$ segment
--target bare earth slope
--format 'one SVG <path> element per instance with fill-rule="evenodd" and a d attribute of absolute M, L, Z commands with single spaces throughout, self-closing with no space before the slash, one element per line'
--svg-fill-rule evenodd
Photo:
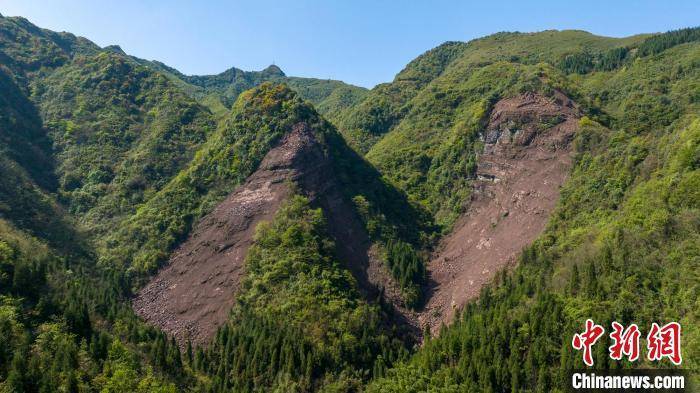
<path fill-rule="evenodd" d="M 420 317 L 421 324 L 429 326 L 436 333 L 441 324 L 450 322 L 456 311 L 478 295 L 482 287 L 493 278 L 497 271 L 514 263 L 517 254 L 541 233 L 559 197 L 559 189 L 569 172 L 571 157 L 570 143 L 578 126 L 579 111 L 573 102 L 562 94 L 556 93 L 553 98 L 531 93 L 499 101 L 492 111 L 484 137 L 484 153 L 479 157 L 477 174 L 469 210 L 458 220 L 452 233 L 443 239 L 428 267 L 432 283 L 427 304 Z"/>
<path fill-rule="evenodd" d="M 289 188 L 292 182 L 317 206 L 322 208 L 327 219 L 329 232 L 336 242 L 338 255 L 355 276 L 364 295 L 370 299 L 376 297 L 381 287 L 386 289 L 387 300 L 399 307 L 396 316 L 409 326 L 415 317 L 401 307 L 391 296 L 391 280 L 373 254 L 366 231 L 350 203 L 343 197 L 328 154 L 305 123 L 299 123 L 265 156 L 257 171 L 196 225 L 190 236 L 172 255 L 168 263 L 133 301 L 133 307 L 140 316 L 172 335 L 181 343 L 190 340 L 196 344 L 205 343 L 227 319 L 244 276 L 244 260 L 258 223 L 272 218 L 281 204 L 294 191 Z M 429 325 L 433 331 L 451 320 L 455 311 L 477 295 L 482 287 L 502 268 L 514 263 L 516 254 L 543 230 L 570 167 L 570 142 L 578 125 L 579 111 L 572 101 L 558 92 L 553 98 L 529 93 L 497 102 L 493 110 L 484 137 L 485 147 L 478 163 L 478 176 L 469 210 L 456 224 L 453 232 L 443 240 L 429 265 L 429 272 L 433 285 L 428 292 L 429 300 L 424 310 L 418 317 L 421 325 Z"/>
<path fill-rule="evenodd" d="M 351 205 L 343 196 L 329 156 L 308 125 L 299 122 L 264 158 L 257 171 L 211 212 L 197 223 L 190 236 L 172 255 L 164 268 L 139 292 L 132 305 L 138 315 L 176 338 L 181 344 L 189 340 L 196 344 L 206 343 L 227 319 L 244 276 L 244 261 L 258 222 L 271 220 L 283 201 L 292 194 L 291 183 L 296 185 L 298 191 L 309 197 L 313 204 L 323 209 L 328 225 L 329 232 L 336 244 L 338 256 L 357 279 L 360 289 L 368 299 L 375 299 L 381 288 L 393 282 L 383 270 L 378 274 L 380 262 L 371 257 L 370 242 L 364 226 Z"/>
<path fill-rule="evenodd" d="M 133 301 L 133 307 L 140 316 L 171 334 L 181 343 L 189 339 L 196 343 L 205 342 L 227 318 L 244 274 L 244 261 L 247 250 L 252 242 L 256 225 L 262 221 L 271 219 L 281 204 L 291 193 L 289 181 L 295 181 L 303 177 L 317 178 L 319 170 L 318 164 L 323 162 L 323 156 L 313 135 L 304 124 L 299 124 L 273 149 L 265 156 L 257 171 L 196 225 L 190 236 L 172 255 L 168 263 L 149 284 L 144 287 Z"/>

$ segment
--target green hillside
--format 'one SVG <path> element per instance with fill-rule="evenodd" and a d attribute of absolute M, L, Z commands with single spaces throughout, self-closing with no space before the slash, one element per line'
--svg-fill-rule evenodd
<path fill-rule="evenodd" d="M 613 70 L 568 74 L 550 65 L 536 65 L 541 78 L 562 80 L 556 86 L 587 105 L 590 117 L 583 118 L 575 142 L 576 154 L 572 175 L 562 191 L 562 197 L 544 234 L 520 256 L 520 265 L 513 272 L 501 274 L 493 285 L 483 290 L 479 301 L 468 306 L 452 327 L 444 329 L 438 338 L 432 339 L 407 362 L 371 385 L 369 391 L 389 392 L 424 391 L 562 391 L 570 369 L 584 367 L 579 354 L 570 347 L 571 336 L 582 328 L 582 321 L 589 317 L 607 326 L 611 320 L 647 327 L 654 321 L 678 320 L 684 328 L 684 359 L 697 358 L 698 343 L 697 268 L 700 261 L 697 190 L 700 173 L 698 165 L 699 141 L 698 95 L 700 46 L 696 40 L 688 44 L 674 38 L 687 32 L 678 32 L 639 41 L 630 50 L 633 54 Z M 404 144 L 411 131 L 425 133 L 419 122 L 393 130 L 369 152 L 368 157 L 394 179 L 406 171 L 382 164 L 396 152 L 388 147 Z M 612 363 L 602 343 L 596 349 L 595 360 L 597 367 L 667 367 L 671 364 Z M 486 71 L 495 67 L 511 70 L 524 66 L 510 62 L 478 67 L 480 85 L 489 86 Z M 697 376 L 698 364 L 693 360 L 684 361 L 684 367 Z M 641 49 L 650 46 L 657 48 L 649 55 Z M 514 93 L 505 89 L 498 97 Z M 506 80 L 518 80 L 508 74 Z"/>
<path fill-rule="evenodd" d="M 271 223 L 259 226 L 254 245 L 247 255 L 248 276 L 230 321 L 218 334 L 215 341 L 207 350 L 196 354 L 194 368 L 212 376 L 213 386 L 223 391 L 241 391 L 273 388 L 278 391 L 343 390 L 360 388 L 365 377 L 371 372 L 377 373 L 397 359 L 404 358 L 407 352 L 403 342 L 382 324 L 386 316 L 378 305 L 372 305 L 361 299 L 352 275 L 332 258 L 333 246 L 325 233 L 323 212 L 319 209 L 311 209 L 306 198 L 295 195 L 278 213 Z"/>
<path fill-rule="evenodd" d="M 595 70 L 593 66 L 582 74 L 573 71 L 575 59 L 584 58 L 587 65 L 622 50 L 624 54 L 614 66 L 597 65 L 598 68 L 613 67 L 612 71 L 625 70 L 638 59 L 647 58 L 638 54 L 639 50 L 661 40 L 657 37 L 636 36 L 622 39 L 599 37 L 583 31 L 547 31 L 539 33 L 500 33 L 464 44 L 448 43 L 427 52 L 406 67 L 391 84 L 377 86 L 358 106 L 343 113 L 337 124 L 340 130 L 356 148 L 366 153 L 366 158 L 413 199 L 431 211 L 440 225 L 448 229 L 461 212 L 469 196 L 469 179 L 474 177 L 475 155 L 479 150 L 478 136 L 492 104 L 501 99 L 526 91 L 537 91 L 547 95 L 554 89 L 560 90 L 583 105 L 583 109 L 594 116 L 609 108 L 602 108 L 600 92 L 582 87 L 582 79 L 606 81 L 610 74 Z M 629 100 L 636 102 L 642 101 L 641 94 Z M 682 39 L 691 40 L 698 39 L 691 34 Z M 645 96 L 643 100 L 658 100 L 653 96 Z M 364 145 L 357 145 L 357 135 Z"/>
<path fill-rule="evenodd" d="M 372 237 L 379 244 L 400 240 L 413 253 L 410 244 L 421 245 L 418 231 L 428 228 L 426 217 L 407 204 L 405 196 L 388 186 L 312 107 L 287 86 L 262 82 L 270 75 L 233 86 L 225 79 L 208 87 L 236 101 L 224 116 L 212 114 L 181 82 L 130 57 L 114 46 L 101 49 L 86 40 L 39 29 L 22 18 L 2 18 L 2 82 L 6 93 L 2 98 L 2 177 L 7 180 L 0 187 L 2 222 L 0 236 L 2 276 L 3 334 L 0 386 L 7 391 L 174 391 L 176 386 L 205 391 L 231 385 L 232 380 L 217 371 L 228 359 L 213 346 L 190 357 L 163 334 L 139 321 L 129 307 L 129 298 L 188 233 L 194 221 L 202 216 L 254 171 L 265 153 L 296 123 L 305 122 L 317 131 L 341 177 L 344 197 L 363 201 L 362 218 L 374 220 Z M 358 386 L 370 376 L 378 354 L 384 357 L 375 367 L 384 367 L 406 353 L 405 343 L 397 337 L 387 313 L 375 300 L 360 298 L 353 277 L 332 258 L 334 246 L 326 234 L 320 210 L 313 210 L 301 198 L 270 236 L 281 236 L 286 226 L 313 216 L 302 242 L 268 246 L 281 255 L 295 248 L 303 253 L 314 250 L 310 238 L 318 239 L 316 256 L 291 263 L 310 263 L 297 274 L 307 278 L 308 298 L 296 308 L 297 317 L 285 321 L 260 299 L 255 307 L 241 306 L 242 316 L 231 320 L 241 334 L 274 316 L 275 324 L 300 321 L 324 295 L 329 305 L 315 312 L 325 317 L 332 336 L 298 340 L 298 331 L 309 328 L 303 325 L 290 327 L 293 348 L 303 356 L 275 354 L 278 360 L 267 365 L 269 377 L 259 382 L 259 375 L 241 371 L 241 387 L 299 386 L 303 390 L 334 384 Z M 327 109 L 350 105 L 363 91 L 340 83 L 289 77 L 289 83 L 318 104 L 328 97 Z M 409 279 L 402 281 L 415 298 L 418 284 Z M 258 89 L 240 94 L 243 89 L 263 83 Z M 253 303 L 257 296 L 250 294 L 244 297 Z M 250 285 L 259 279 L 251 275 Z M 362 349 L 352 348 L 359 341 Z"/>
<path fill-rule="evenodd" d="M 411 99 L 432 80 L 441 74 L 450 63 L 462 53 L 466 44 L 459 42 L 449 42 L 427 52 L 411 62 L 397 75 L 392 83 L 381 84 L 376 87 L 357 105 L 349 108 L 338 115 L 337 125 L 350 144 L 364 154 L 384 134 L 397 125 L 409 110 Z"/>

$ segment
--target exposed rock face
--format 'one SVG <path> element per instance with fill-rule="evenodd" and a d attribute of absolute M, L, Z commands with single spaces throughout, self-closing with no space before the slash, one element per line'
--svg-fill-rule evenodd
<path fill-rule="evenodd" d="M 189 339 L 198 344 L 206 342 L 226 320 L 244 275 L 244 262 L 247 250 L 252 243 L 256 225 L 262 221 L 271 220 L 283 201 L 291 194 L 290 181 L 297 181 L 303 178 L 320 179 L 327 161 L 313 134 L 305 124 L 298 124 L 280 143 L 265 156 L 257 171 L 196 225 L 190 236 L 172 255 L 168 263 L 138 294 L 132 304 L 138 315 L 172 335 L 181 343 Z"/>
<path fill-rule="evenodd" d="M 551 97 L 530 93 L 502 100 L 494 106 L 483 139 L 486 147 L 478 159 L 477 176 L 469 209 L 455 224 L 453 232 L 443 239 L 428 267 L 433 284 L 428 302 L 420 317 L 421 323 L 430 326 L 435 333 L 442 323 L 449 323 L 457 310 L 479 294 L 481 288 L 491 280 L 498 271 L 515 263 L 517 254 L 542 232 L 559 197 L 559 189 L 568 175 L 571 163 L 570 143 L 578 126 L 579 111 L 575 104 L 560 92 Z"/>

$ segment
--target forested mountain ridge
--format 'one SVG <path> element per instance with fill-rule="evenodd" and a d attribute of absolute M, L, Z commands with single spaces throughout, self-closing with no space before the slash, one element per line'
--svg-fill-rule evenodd
<path fill-rule="evenodd" d="M 338 115 L 337 124 L 350 144 L 363 154 L 385 133 L 395 126 L 404 115 L 409 107 L 409 103 L 422 88 L 433 79 L 440 75 L 449 64 L 460 55 L 467 45 L 460 42 L 447 42 L 427 52 L 411 62 L 397 75 L 392 83 L 381 84 L 374 88 L 358 105 L 350 107 Z"/>
<path fill-rule="evenodd" d="M 314 129 L 337 177 L 334 184 L 335 200 L 314 203 L 344 205 L 328 217 L 340 214 L 352 218 L 367 260 L 370 246 L 384 247 L 397 242 L 411 259 L 395 261 L 395 279 L 377 256 L 382 282 L 397 281 L 395 299 L 401 304 L 419 299 L 421 263 L 415 255 L 422 241 L 415 229 L 430 228 L 426 216 L 407 204 L 406 198 L 383 181 L 304 100 L 286 86 L 266 83 L 236 98 L 236 103 L 226 115 L 215 115 L 179 88 L 172 78 L 146 67 L 113 46 L 102 50 L 85 40 L 40 29 L 20 18 L 2 18 L 3 69 L 8 94 L 3 97 L 3 179 L 1 190 L 3 214 L 2 252 L 3 284 L 3 323 L 8 341 L 3 341 L 2 387 L 11 391 L 99 390 L 142 391 L 175 389 L 173 383 L 198 389 L 224 389 L 234 383 L 241 389 L 276 386 L 289 377 L 289 383 L 306 390 L 341 380 L 358 387 L 367 378 L 379 353 L 381 368 L 406 353 L 405 335 L 400 340 L 388 306 L 377 303 L 380 290 L 367 280 L 365 267 L 334 261 L 335 247 L 322 218 L 323 213 L 299 201 L 304 209 L 290 219 L 293 226 L 308 213 L 313 217 L 309 240 L 295 243 L 303 258 L 289 261 L 311 264 L 299 272 L 304 277 L 310 273 L 322 275 L 307 279 L 308 300 L 296 309 L 298 322 L 327 296 L 329 306 L 316 312 L 330 324 L 322 335 L 303 340 L 292 339 L 293 349 L 272 355 L 269 378 L 253 383 L 251 371 L 239 370 L 247 378 L 242 380 L 219 373 L 219 365 L 227 361 L 224 352 L 203 352 L 180 354 L 187 341 L 176 342 L 139 321 L 128 308 L 131 292 L 141 286 L 189 231 L 193 224 L 255 170 L 263 156 L 300 122 Z M 271 317 L 257 307 L 244 309 L 251 316 L 236 323 L 239 328 Z M 309 94 L 330 94 L 328 86 L 309 86 L 305 80 L 295 80 Z M 303 257 L 318 239 L 318 257 Z M 362 274 L 363 287 L 359 287 L 349 270 Z M 62 355 L 51 361 L 51 348 Z M 56 370 L 38 377 L 45 367 Z M 276 340 L 277 329 L 266 340 Z M 323 195 L 324 189 L 307 191 Z M 352 347 L 361 341 L 361 351 Z"/>
<path fill-rule="evenodd" d="M 240 93 L 264 82 L 284 83 L 297 92 L 305 99 L 313 103 L 323 115 L 333 118 L 343 110 L 352 106 L 366 95 L 366 89 L 334 80 L 296 77 L 288 77 L 277 65 L 271 65 L 260 71 L 244 71 L 234 67 L 214 75 L 185 75 L 175 69 L 157 61 L 149 61 L 133 57 L 139 63 L 152 68 L 168 76 L 181 89 L 207 106 L 215 113 L 221 114 L 234 103 Z"/>
<path fill-rule="evenodd" d="M 564 92 L 578 102 L 586 115 L 580 119 L 573 143 L 573 168 L 561 191 L 561 197 L 540 238 L 522 252 L 512 273 L 497 273 L 493 284 L 482 289 L 479 300 L 468 304 L 451 325 L 431 340 L 410 360 L 371 385 L 369 391 L 562 391 L 567 382 L 568 370 L 584 367 L 579 353 L 571 347 L 571 338 L 588 316 L 606 326 L 612 321 L 649 326 L 654 321 L 679 321 L 683 327 L 685 357 L 697 358 L 698 284 L 697 268 L 700 261 L 697 190 L 700 173 L 697 166 L 700 65 L 699 28 L 634 39 L 614 66 L 604 65 L 611 52 L 570 54 L 548 64 L 530 66 L 503 62 L 482 65 L 470 72 L 468 66 L 460 68 L 467 75 L 473 72 L 475 89 L 501 84 L 489 74 L 520 83 L 513 75 L 527 75 L 528 69 L 537 77 L 514 90 L 496 90 L 496 98 L 510 97 L 523 91 Z M 389 167 L 384 162 L 402 146 L 451 120 L 434 116 L 436 100 L 432 98 L 423 101 L 429 110 L 415 120 L 388 133 L 366 156 L 412 195 L 412 183 L 403 181 L 407 159 Z M 669 367 L 668 363 L 611 362 L 606 351 L 611 341 L 607 339 L 595 351 L 595 367 Z M 444 72 L 444 89 L 459 97 L 465 74 Z M 684 360 L 683 367 L 697 377 L 698 366 L 694 360 Z M 472 92 L 457 101 L 469 103 L 469 97 L 483 97 Z M 493 222 L 496 227 L 509 218 L 501 216 Z M 463 132 L 455 121 L 452 132 Z M 555 49 L 558 44 L 541 40 Z M 538 34 L 557 36 L 555 32 Z"/>
<path fill-rule="evenodd" d="M 104 51 L 87 40 L 65 33 L 55 33 L 38 28 L 22 18 L 3 18 L 3 45 L 8 67 L 16 72 L 16 79 L 35 95 L 57 151 L 60 192 L 70 201 L 69 208 L 96 223 L 118 219 L 120 215 L 108 210 L 141 203 L 143 195 L 156 190 L 182 166 L 214 127 L 214 117 L 160 74 L 151 72 L 135 63 L 133 58 L 111 48 Z M 279 72 L 262 73 L 257 79 L 248 77 L 238 84 L 235 79 L 214 86 L 224 89 L 229 82 L 236 93 L 227 95 L 232 100 L 243 90 L 252 87 L 270 77 L 284 76 Z M 299 83 L 313 99 L 330 94 L 332 89 L 324 86 L 321 90 Z M 101 129 L 101 133 L 89 134 L 95 128 Z M 237 70 L 234 74 L 255 74 Z"/>
<path fill-rule="evenodd" d="M 359 104 L 343 112 L 336 123 L 341 133 L 378 168 L 416 201 L 427 207 L 436 217 L 439 224 L 448 228 L 456 218 L 467 195 L 468 185 L 460 180 L 469 177 L 475 157 L 461 156 L 464 146 L 472 143 L 492 105 L 499 99 L 525 91 L 558 89 L 582 104 L 586 111 L 600 112 L 600 97 L 579 90 L 578 80 L 587 75 L 600 78 L 607 72 L 625 69 L 635 62 L 679 43 L 697 40 L 697 29 L 686 29 L 670 35 L 651 36 L 641 35 L 624 38 L 601 37 L 582 31 L 548 31 L 536 33 L 499 33 L 465 43 L 447 43 L 429 51 L 409 64 L 390 84 L 379 85 Z M 359 138 L 370 145 L 361 146 L 356 143 L 353 134 L 374 136 Z M 454 176 L 457 172 L 465 176 Z"/>
<path fill-rule="evenodd" d="M 449 42 L 412 61 L 394 80 L 369 92 L 339 83 L 286 76 L 275 66 L 255 74 L 233 69 L 217 76 L 187 77 L 166 66 L 128 56 L 116 47 L 100 48 L 84 39 L 40 29 L 23 19 L 0 17 L 0 294 L 0 391 L 200 391 L 562 391 L 567 371 L 583 364 L 569 342 L 587 316 L 605 325 L 612 320 L 640 325 L 677 320 L 683 324 L 684 367 L 697 376 L 699 227 L 698 222 L 700 49 L 698 28 L 615 40 L 581 32 L 501 33 L 467 43 Z M 435 295 L 433 264 L 448 234 L 459 237 L 460 224 L 469 221 L 472 202 L 488 200 L 499 179 L 511 185 L 507 165 L 535 162 L 546 167 L 558 154 L 571 155 L 561 179 L 550 184 L 559 199 L 553 210 L 522 210 L 548 224 L 527 236 L 537 240 L 484 287 L 478 299 L 467 303 L 449 327 L 415 347 L 423 303 Z M 217 303 L 222 317 L 200 337 L 158 320 L 158 311 L 211 313 Z M 594 358 L 599 367 L 670 367 L 665 363 L 610 362 L 601 343 Z M 511 208 L 480 224 L 488 232 L 520 217 Z M 162 298 L 163 304 L 143 313 L 143 291 Z M 221 286 L 228 269 L 237 269 L 235 286 Z M 485 238 L 476 247 L 497 247 L 502 240 Z M 190 279 L 191 269 L 182 258 L 206 270 Z M 155 327 L 142 322 L 131 309 L 131 302 Z M 178 292 L 172 284 L 204 290 Z M 500 150 L 510 142 L 525 150 Z M 492 152 L 507 152 L 498 163 Z M 430 314 L 449 323 L 448 315 Z"/>

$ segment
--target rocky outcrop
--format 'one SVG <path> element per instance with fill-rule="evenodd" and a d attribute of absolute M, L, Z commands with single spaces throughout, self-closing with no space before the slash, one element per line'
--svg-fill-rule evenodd
<path fill-rule="evenodd" d="M 484 149 L 478 159 L 477 178 L 474 183 L 471 203 L 468 210 L 456 223 L 452 232 L 442 240 L 427 269 L 433 284 L 429 291 L 429 299 L 419 321 L 436 332 L 442 323 L 449 323 L 457 310 L 479 294 L 481 288 L 491 280 L 498 271 L 514 264 L 518 253 L 541 233 L 559 197 L 559 190 L 568 175 L 571 163 L 570 143 L 574 136 L 580 115 L 577 107 L 569 98 L 558 92 L 551 97 L 528 93 L 502 100 L 495 104 L 483 135 Z"/>

